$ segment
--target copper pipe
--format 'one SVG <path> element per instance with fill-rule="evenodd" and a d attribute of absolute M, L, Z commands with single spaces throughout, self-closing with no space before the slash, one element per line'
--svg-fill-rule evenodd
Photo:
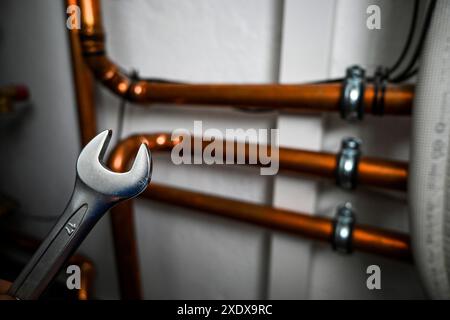
<path fill-rule="evenodd" d="M 98 0 L 80 0 L 82 11 L 81 43 L 86 62 L 93 72 L 96 78 L 114 93 L 133 102 L 145 104 L 156 102 L 182 104 L 235 106 L 246 107 L 255 107 L 281 110 L 291 112 L 338 112 L 341 92 L 341 83 L 290 85 L 268 84 L 263 85 L 253 84 L 242 85 L 228 84 L 195 84 L 161 83 L 145 81 L 134 82 L 113 62 L 106 56 L 104 32 L 101 17 L 100 4 Z M 388 84 L 385 93 L 385 114 L 410 115 L 414 89 L 412 85 L 394 85 Z M 367 113 L 371 113 L 374 94 L 374 85 L 368 84 L 365 91 L 364 102 L 364 107 Z"/>
<path fill-rule="evenodd" d="M 374 186 L 382 188 L 387 188 L 395 190 L 404 191 L 407 189 L 408 172 L 408 162 L 377 159 L 369 157 L 361 157 L 358 167 L 358 183 L 362 185 Z"/>
<path fill-rule="evenodd" d="M 330 179 L 335 179 L 336 168 L 337 164 L 337 157 L 334 153 L 319 152 L 286 148 L 279 148 L 279 167 L 281 171 L 306 175 Z M 403 191 L 406 190 L 407 183 L 408 167 L 407 162 L 386 160 L 367 157 L 361 157 L 358 168 L 358 184 Z M 141 143 L 145 143 L 154 151 L 170 151 L 179 141 L 172 141 L 170 133 L 157 133 L 153 134 L 137 135 L 129 137 L 121 142 L 116 148 L 118 149 L 137 150 Z M 253 149 L 249 144 L 245 144 L 244 150 L 246 158 L 246 163 L 248 163 L 248 157 L 252 151 L 257 151 L 262 146 L 255 146 Z M 234 156 L 237 157 L 238 144 L 234 143 Z M 203 141 L 202 147 L 204 148 L 211 142 Z M 121 167 L 121 163 L 113 163 L 113 167 Z M 125 161 L 120 157 L 116 157 L 114 161 Z M 225 142 L 222 142 L 224 146 L 223 150 L 226 151 Z M 223 157 L 225 161 L 226 154 L 224 151 Z"/>
<path fill-rule="evenodd" d="M 111 217 L 111 225 L 114 243 L 115 257 L 119 283 L 120 294 L 122 299 L 131 300 L 136 300 L 141 299 L 142 293 L 140 272 L 138 254 L 135 233 L 133 207 L 132 201 L 126 201 L 116 206 L 110 211 Z M 116 170 L 123 173 L 126 169 Z"/>
<path fill-rule="evenodd" d="M 195 209 L 285 231 L 320 240 L 329 241 L 331 236 L 331 220 L 325 218 L 313 217 L 306 215 L 255 204 L 248 203 L 162 186 L 153 183 L 144 193 L 145 197 Z M 136 247 L 132 203 L 128 201 L 112 209 L 111 214 L 115 251 L 122 297 L 138 299 L 141 294 L 137 249 Z M 353 234 L 353 244 L 356 249 L 376 253 L 407 260 L 411 259 L 408 236 L 400 233 L 381 230 L 365 226 L 358 226 Z M 172 142 L 169 134 L 155 134 L 153 135 L 140 135 L 132 136 L 120 142 L 111 153 L 108 163 L 111 169 L 117 172 L 125 172 L 141 143 L 146 143 L 152 151 L 168 151 L 178 141 Z M 290 169 L 297 169 L 301 167 L 292 155 L 293 150 L 289 150 L 291 161 L 284 165 Z M 331 167 L 332 162 L 330 157 L 325 155 L 324 167 Z M 308 165 L 318 171 L 320 167 L 316 167 L 320 160 Z"/>
<path fill-rule="evenodd" d="M 221 216 L 295 234 L 312 239 L 330 242 L 333 228 L 333 221 L 328 218 L 312 216 L 307 214 L 278 209 L 272 207 L 218 197 L 160 185 L 153 183 L 144 191 L 143 196 L 150 199 Z M 354 230 L 352 242 L 355 249 L 371 253 L 375 253 L 393 258 L 405 260 L 411 260 L 409 237 L 405 234 L 362 225 L 357 225 Z"/>
<path fill-rule="evenodd" d="M 80 267 L 81 279 L 81 287 L 79 291 L 78 289 L 77 296 L 78 300 L 89 300 L 92 295 L 93 283 L 95 276 L 95 267 L 92 261 L 88 258 L 79 254 L 75 254 L 69 259 L 68 264 L 78 265 Z M 2 242 L 6 242 L 14 245 L 24 250 L 32 253 L 37 250 L 40 244 L 40 241 L 36 239 L 12 230 L 0 230 L 3 232 L 0 233 Z"/>
<path fill-rule="evenodd" d="M 80 288 L 78 292 L 78 300 L 89 300 L 92 295 L 93 285 L 95 275 L 95 271 L 94 264 L 87 258 L 83 256 L 77 254 L 72 256 L 69 260 L 69 264 L 78 265 L 80 268 L 81 277 L 81 281 Z"/>
<path fill-rule="evenodd" d="M 9 85 L 5 86 L 0 86 L 0 113 L 9 113 L 13 111 L 13 102 L 17 102 L 24 101 L 28 99 L 30 95 L 28 88 L 24 85 Z"/>
<path fill-rule="evenodd" d="M 1 86 L 0 89 L 0 98 L 2 98 L 6 97 L 13 100 L 14 101 L 24 101 L 30 98 L 30 93 L 28 89 L 25 85 L 8 85 L 6 86 Z"/>
<path fill-rule="evenodd" d="M 77 28 L 69 29 L 69 39 L 72 63 L 72 68 L 75 90 L 78 112 L 78 118 L 81 142 L 81 146 L 85 145 L 96 135 L 96 116 L 94 98 L 94 80 L 90 71 L 83 58 L 80 37 L 80 33 Z M 83 276 L 81 280 L 81 288 L 78 293 L 79 300 L 88 300 L 92 286 L 93 279 L 95 272 L 93 264 L 85 259 L 81 259 L 76 255 L 71 258 L 80 268 Z M 66 0 L 67 7 L 74 5 L 79 5 L 78 0 Z M 76 14 L 71 17 L 78 19 Z"/>
<path fill-rule="evenodd" d="M 94 81 L 88 66 L 85 64 L 82 53 L 80 38 L 80 33 L 78 29 L 74 28 L 69 30 L 69 38 L 72 63 L 72 68 L 76 97 L 78 112 L 78 120 L 82 146 L 86 145 L 96 134 L 96 115 L 95 111 L 93 87 Z M 68 7 L 72 5 L 78 5 L 78 0 L 66 0 L 66 4 Z M 76 14 L 71 17 L 78 19 Z"/>

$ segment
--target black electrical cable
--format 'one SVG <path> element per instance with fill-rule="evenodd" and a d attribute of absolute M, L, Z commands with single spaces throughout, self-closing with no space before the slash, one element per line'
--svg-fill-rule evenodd
<path fill-rule="evenodd" d="M 138 79 L 141 80 L 152 83 L 156 83 L 171 84 L 187 84 L 184 82 L 178 81 L 166 79 L 160 78 L 146 78 L 142 79 Z"/>
<path fill-rule="evenodd" d="M 391 79 L 391 82 L 400 82 L 405 80 L 411 77 L 414 73 L 413 69 L 417 62 L 421 53 L 431 21 L 432 16 L 436 5 L 436 0 L 431 0 L 426 13 L 425 20 L 423 24 L 422 31 L 415 51 L 409 63 L 405 69 L 399 74 Z"/>
<path fill-rule="evenodd" d="M 391 79 L 391 75 L 402 65 L 409 51 L 412 44 L 417 24 L 419 7 L 419 0 L 414 1 L 413 13 L 410 26 L 406 42 L 399 56 L 391 68 L 385 68 L 379 67 L 373 77 L 367 77 L 365 81 L 374 82 L 375 90 L 375 95 L 372 108 L 375 114 L 382 115 L 384 108 L 384 94 L 387 82 L 401 82 L 407 80 L 417 74 L 418 70 L 417 64 L 431 21 L 432 14 L 436 4 L 436 0 L 431 0 L 427 10 L 420 37 L 414 53 L 407 67 L 396 76 Z M 117 138 L 120 139 L 123 128 L 124 115 L 128 97 L 128 93 L 121 99 L 119 107 Z M 134 81 L 132 82 L 143 81 L 156 83 L 179 84 L 184 84 L 185 82 L 176 81 L 159 78 L 140 78 L 134 70 L 130 78 Z M 246 108 L 235 106 L 234 109 L 249 113 L 255 113 L 274 112 L 274 109 L 260 108 L 256 107 L 252 108 Z M 344 78 L 333 78 L 310 82 L 310 84 L 317 84 L 336 83 L 344 81 Z M 380 97 L 377 96 L 381 93 Z"/>
<path fill-rule="evenodd" d="M 321 84 L 334 83 L 341 82 L 345 79 L 341 77 L 342 78 L 333 78 L 322 80 L 320 80 L 307 83 L 309 84 Z"/>
<path fill-rule="evenodd" d="M 413 10 L 413 14 L 406 42 L 399 56 L 394 64 L 390 68 L 385 71 L 385 75 L 380 77 L 387 79 L 391 82 L 399 82 L 407 80 L 417 74 L 418 68 L 416 65 L 422 49 L 431 20 L 432 14 L 435 8 L 436 0 L 431 0 L 426 13 L 425 19 L 420 37 L 418 41 L 418 44 L 410 62 L 405 69 L 392 79 L 390 77 L 403 63 L 412 44 L 417 25 L 418 15 L 420 4 L 419 0 L 415 0 Z M 343 81 L 342 77 L 337 79 L 330 79 L 314 82 L 315 84 L 336 82 Z M 376 77 L 367 77 L 366 81 L 372 82 L 377 80 Z"/>
<path fill-rule="evenodd" d="M 407 39 L 401 53 L 394 64 L 388 70 L 388 75 L 392 74 L 392 73 L 398 69 L 398 68 L 403 62 L 411 46 L 415 31 L 417 24 L 417 20 L 419 8 L 419 0 L 415 0 L 413 10 L 413 14 Z"/>
<path fill-rule="evenodd" d="M 391 80 L 390 77 L 394 71 L 396 71 L 401 65 L 406 57 L 411 46 L 414 35 L 416 29 L 420 4 L 419 0 L 414 0 L 413 14 L 407 39 L 401 53 L 394 64 L 387 71 L 387 78 L 392 82 L 398 82 L 406 80 L 413 76 L 417 73 L 417 70 L 410 70 L 413 68 L 417 61 L 421 51 L 425 37 L 431 21 L 431 17 L 437 0 L 431 0 L 427 12 L 421 35 L 413 57 L 407 67 Z M 185 84 L 186 82 L 177 81 L 160 78 L 140 78 L 137 76 L 132 80 L 137 81 L 143 81 L 156 83 L 179 84 Z M 339 78 L 326 79 L 310 82 L 310 84 L 321 84 L 342 82 L 344 78 Z M 237 107 L 235 108 L 244 111 L 253 112 L 270 111 L 270 109 L 257 108 L 247 109 Z M 374 81 L 374 77 L 368 77 L 366 81 Z M 121 110 L 125 109 L 125 104 L 122 100 Z M 127 73 L 123 70 L 120 70 L 124 73 Z"/>
<path fill-rule="evenodd" d="M 390 75 L 399 68 L 404 61 L 410 48 L 412 44 L 414 35 L 417 25 L 418 15 L 420 4 L 419 0 L 414 0 L 413 13 L 407 39 L 403 48 L 399 56 L 394 64 L 390 68 L 385 71 L 385 76 L 381 77 L 389 79 L 389 75 Z M 333 79 L 328 79 L 312 82 L 312 84 L 320 84 L 340 82 L 344 80 L 344 78 L 337 78 Z M 406 76 L 411 77 L 416 73 L 409 73 L 409 69 L 400 72 L 403 73 L 406 71 Z M 370 82 L 375 81 L 375 77 L 367 77 L 366 80 Z M 431 13 L 429 12 L 427 15 Z"/>
<path fill-rule="evenodd" d="M 410 70 L 408 73 L 403 76 L 402 77 L 399 81 L 405 81 L 411 78 L 417 74 L 418 73 L 418 69 L 419 69 L 417 65 L 416 67 L 413 68 L 415 69 Z"/>

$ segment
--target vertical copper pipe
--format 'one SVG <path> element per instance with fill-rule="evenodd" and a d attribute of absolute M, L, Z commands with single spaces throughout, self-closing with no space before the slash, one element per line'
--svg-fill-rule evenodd
<path fill-rule="evenodd" d="M 96 134 L 96 117 L 94 101 L 93 86 L 93 78 L 89 68 L 85 63 L 83 58 L 79 30 L 75 29 L 69 29 L 69 39 L 72 63 L 72 68 L 75 90 L 78 112 L 78 120 L 82 146 L 86 145 Z M 78 0 L 66 0 L 66 6 L 78 5 Z M 72 18 L 77 19 L 76 14 Z"/>
<path fill-rule="evenodd" d="M 133 204 L 131 200 L 118 205 L 111 210 L 111 218 L 113 237 L 114 241 L 115 259 L 118 272 L 120 294 L 122 299 L 132 300 L 141 299 L 141 285 L 140 272 L 134 221 Z"/>
<path fill-rule="evenodd" d="M 95 274 L 95 269 L 93 263 L 85 257 L 79 255 L 75 255 L 70 258 L 69 263 L 80 266 L 81 278 L 81 286 L 78 292 L 78 300 L 88 300 L 91 298 L 91 294 L 93 289 L 93 285 Z"/>
<path fill-rule="evenodd" d="M 120 294 L 122 299 L 131 300 L 141 299 L 142 294 L 139 263 L 134 220 L 133 204 L 132 201 L 126 201 L 114 207 L 110 210 L 111 218 L 111 226 L 113 235 L 114 243 L 115 259 L 117 268 L 119 283 Z M 110 158 L 109 165 L 111 169 L 117 172 L 126 172 L 128 164 L 129 157 L 120 159 L 118 158 Z"/>

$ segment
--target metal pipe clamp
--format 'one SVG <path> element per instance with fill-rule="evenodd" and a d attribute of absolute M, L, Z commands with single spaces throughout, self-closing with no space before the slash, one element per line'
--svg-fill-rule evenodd
<path fill-rule="evenodd" d="M 360 147 L 362 142 L 358 139 L 352 137 L 343 139 L 341 146 L 341 150 L 337 156 L 336 181 L 337 185 L 345 189 L 354 189 L 357 183 L 358 169 L 359 160 L 361 153 Z"/>
<path fill-rule="evenodd" d="M 352 66 L 346 69 L 346 76 L 343 81 L 340 103 L 340 113 L 342 118 L 350 121 L 355 120 L 362 120 L 364 113 L 364 102 L 365 80 L 365 70 L 358 66 Z"/>
<path fill-rule="evenodd" d="M 355 216 L 352 207 L 351 203 L 347 202 L 338 207 L 335 218 L 333 224 L 332 243 L 333 249 L 339 252 L 344 253 L 351 253 L 353 248 L 352 247 L 352 240 L 353 232 L 355 221 Z"/>

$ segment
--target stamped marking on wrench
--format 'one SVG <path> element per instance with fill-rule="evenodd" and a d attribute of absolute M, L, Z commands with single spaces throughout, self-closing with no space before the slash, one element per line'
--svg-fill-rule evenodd
<path fill-rule="evenodd" d="M 77 226 L 75 223 L 73 223 L 69 222 L 66 226 L 65 228 L 69 236 L 73 233 Z"/>

